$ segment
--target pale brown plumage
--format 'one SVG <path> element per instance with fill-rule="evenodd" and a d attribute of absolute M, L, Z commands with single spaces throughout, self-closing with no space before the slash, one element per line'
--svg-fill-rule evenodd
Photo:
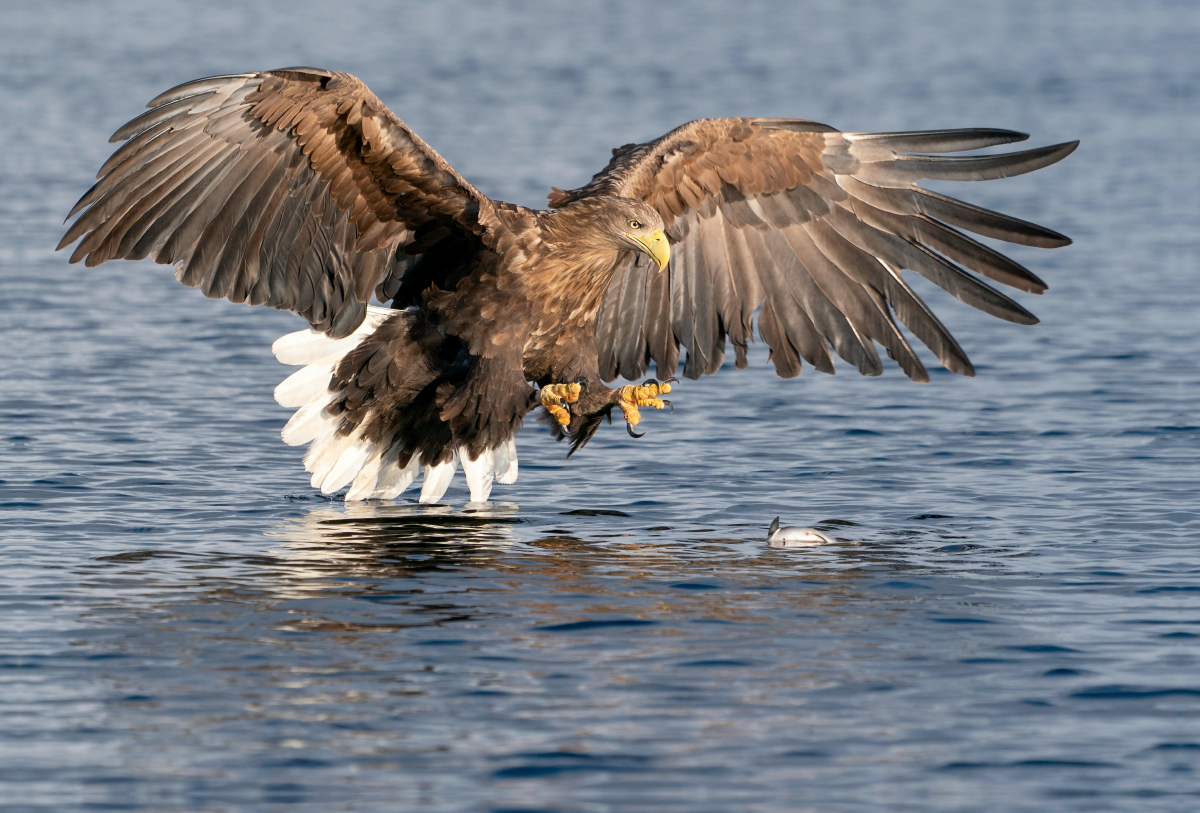
<path fill-rule="evenodd" d="M 974 375 L 965 353 L 900 276 L 899 269 L 913 269 L 968 304 L 1011 322 L 1036 323 L 1031 313 L 954 263 L 1021 290 L 1041 294 L 1046 284 L 1018 264 L 955 230 L 952 225 L 1006 241 L 1043 247 L 1065 246 L 1071 241 L 1056 232 L 919 189 L 917 179 L 980 180 L 1021 174 L 1057 162 L 1074 150 L 1076 142 L 1006 155 L 957 158 L 905 155 L 903 151 L 952 152 L 1024 140 L 1027 136 L 1002 129 L 880 134 L 845 134 L 811 121 L 771 119 L 724 119 L 693 121 L 653 142 L 616 149 L 611 164 L 582 189 L 551 194 L 554 205 L 600 193 L 636 197 L 653 204 L 668 224 L 674 251 L 669 283 L 629 268 L 619 271 L 601 311 L 598 338 L 605 377 L 639 378 L 652 358 L 660 369 L 676 367 L 679 344 L 689 350 L 684 374 L 694 377 L 720 369 L 727 333 L 743 367 L 753 312 L 762 304 L 759 327 L 780 376 L 798 375 L 801 357 L 824 372 L 834 371 L 829 348 L 867 375 L 883 371 L 870 340 L 882 344 L 911 379 L 928 381 L 925 369 L 892 320 L 892 312 L 954 372 Z"/>
<path fill-rule="evenodd" d="M 668 376 L 686 347 L 684 374 L 694 378 L 721 368 L 727 335 L 744 367 L 755 313 L 779 375 L 796 376 L 803 360 L 832 373 L 834 352 L 870 376 L 882 371 L 876 342 L 916 381 L 929 376 L 893 320 L 894 315 L 953 372 L 974 374 L 964 352 L 902 278 L 901 269 L 912 269 L 976 308 L 1016 323 L 1036 322 L 1026 310 L 969 272 L 1038 294 L 1046 287 L 1034 274 L 955 229 L 1047 248 L 1070 242 L 1056 232 L 921 190 L 916 179 L 981 180 L 1031 171 L 1066 157 L 1075 143 L 1004 155 L 952 158 L 907 153 L 945 153 L 1024 140 L 1024 135 L 999 129 L 850 135 L 813 122 L 784 119 L 717 119 L 692 122 L 652 142 L 615 149 L 611 163 L 584 188 L 551 193 L 551 210 L 539 211 L 488 199 L 471 186 L 354 77 L 309 67 L 201 79 L 167 91 L 113 137 L 127 142 L 100 169 L 99 180 L 70 213 L 81 213 L 58 247 L 80 240 L 71 261 L 152 258 L 176 265 L 178 279 L 212 297 L 297 311 L 317 332 L 286 337 L 276 347 L 282 361 L 310 365 L 280 387 L 280 401 L 302 407 L 285 431 L 287 442 L 313 442 L 308 461 L 314 484 L 329 492 L 353 480 L 351 496 L 395 496 L 422 463 L 427 469 L 421 500 L 440 498 L 455 461 L 462 460 L 474 498 L 491 492 L 490 466 L 516 477 L 512 436 L 540 398 L 528 383 L 584 385 L 553 430 L 579 448 L 619 402 L 628 413 L 628 394 L 602 385 L 616 376 L 640 378 L 651 360 Z M 398 311 L 367 315 L 372 294 Z"/>

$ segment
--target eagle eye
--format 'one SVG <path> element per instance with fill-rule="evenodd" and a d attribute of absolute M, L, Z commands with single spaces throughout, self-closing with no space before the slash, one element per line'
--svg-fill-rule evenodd
<path fill-rule="evenodd" d="M 636 230 L 641 228 L 642 224 L 637 220 L 630 220 L 629 223 L 630 228 Z"/>

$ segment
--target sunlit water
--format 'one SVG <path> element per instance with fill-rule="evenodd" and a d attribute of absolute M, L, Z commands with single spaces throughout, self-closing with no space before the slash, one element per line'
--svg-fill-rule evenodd
<path fill-rule="evenodd" d="M 3 12 L 0 177 L 0 810 L 844 811 L 861 810 L 1192 810 L 1200 803 L 1198 510 L 1197 242 L 1197 8 L 1187 3 L 819 4 L 605 3 L 578 12 L 521 3 L 481 10 L 450 2 L 404 11 L 400 4 L 51 3 Z M 1047 297 L 1017 296 L 1044 320 L 1033 329 L 992 320 L 932 291 L 928 297 L 974 359 L 976 380 L 937 372 L 924 388 L 899 375 L 773 378 L 760 345 L 751 369 L 679 386 L 674 415 L 648 415 L 640 442 L 614 425 L 571 461 L 532 424 L 520 435 L 521 477 L 486 510 L 470 514 L 460 477 L 443 508 L 348 506 L 312 492 L 295 450 L 277 438 L 287 415 L 270 394 L 287 371 L 269 355 L 271 340 L 302 325 L 293 315 L 208 301 L 151 263 L 74 267 L 52 252 L 65 214 L 110 150 L 105 137 L 163 88 L 200 75 L 306 63 L 354 71 L 487 195 L 537 205 L 550 185 L 577 186 L 604 164 L 609 149 L 704 115 L 798 115 L 863 130 L 992 125 L 1032 132 L 1036 143 L 1084 139 L 1065 163 L 1023 178 L 946 190 L 1073 235 L 1077 245 L 1060 251 L 1011 250 L 1051 284 Z M 833 536 L 830 546 L 772 550 L 765 533 L 772 517 Z"/>

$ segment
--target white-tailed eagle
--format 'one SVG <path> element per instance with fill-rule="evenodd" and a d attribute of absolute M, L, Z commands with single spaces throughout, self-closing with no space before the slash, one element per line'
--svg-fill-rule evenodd
<path fill-rule="evenodd" d="M 306 67 L 198 79 L 165 92 L 112 137 L 125 142 L 99 170 L 99 182 L 80 199 L 59 249 L 79 239 L 71 262 L 152 258 L 208 297 L 296 311 L 313 326 L 274 343 L 279 361 L 303 367 L 276 388 L 277 401 L 298 410 L 282 432 L 286 443 L 310 445 L 305 461 L 315 487 L 328 494 L 350 485 L 347 499 L 394 499 L 423 471 L 421 502 L 439 501 L 461 463 L 474 501 L 487 500 L 494 481 L 513 482 L 518 472 L 514 438 L 528 412 L 541 407 L 553 432 L 578 450 L 618 406 L 632 431 L 642 407 L 663 408 L 668 381 L 608 388 L 605 381 L 641 378 L 653 360 L 659 376 L 672 376 L 686 348 L 683 375 L 694 379 L 721 369 L 728 339 L 744 368 L 754 314 L 779 376 L 797 376 L 803 361 L 832 374 L 836 354 L 867 376 L 883 371 L 877 344 L 916 382 L 929 379 L 897 320 L 952 372 L 974 375 L 967 355 L 901 276 L 907 268 L 979 310 L 1008 321 L 1033 325 L 1035 316 L 975 275 L 1036 294 L 1047 288 L 1036 275 L 959 230 L 1025 245 L 1057 248 L 1071 241 L 1053 231 L 919 188 L 920 179 L 974 181 L 1018 175 L 1055 163 L 1073 151 L 1077 142 L 997 155 L 941 156 L 1024 140 L 1023 133 L 992 129 L 860 134 L 798 119 L 732 118 L 693 121 L 651 142 L 615 148 L 611 162 L 582 189 L 552 191 L 547 211 L 490 200 L 468 183 L 353 76 Z"/>

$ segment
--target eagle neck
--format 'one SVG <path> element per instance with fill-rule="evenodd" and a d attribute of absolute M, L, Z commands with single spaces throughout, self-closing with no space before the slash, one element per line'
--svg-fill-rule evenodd
<path fill-rule="evenodd" d="M 548 250 L 534 275 L 537 279 L 535 285 L 555 304 L 555 312 L 571 323 L 577 323 L 582 316 L 589 324 L 593 321 L 613 276 L 622 253 L 628 250 L 608 231 L 604 200 L 580 202 L 554 212 L 543 226 L 543 243 Z"/>

